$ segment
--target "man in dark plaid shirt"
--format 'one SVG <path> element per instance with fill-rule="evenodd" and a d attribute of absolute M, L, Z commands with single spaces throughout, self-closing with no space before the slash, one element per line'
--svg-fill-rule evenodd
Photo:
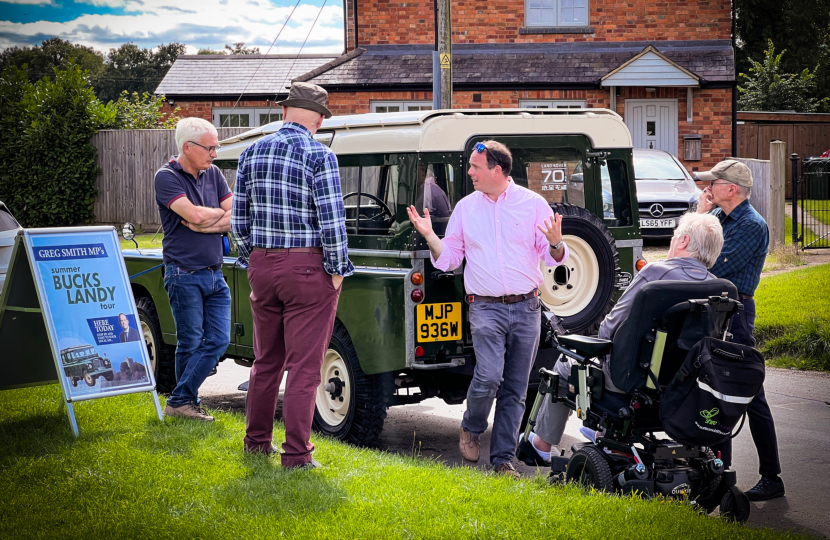
<path fill-rule="evenodd" d="M 697 174 L 696 179 L 710 183 L 701 197 L 697 212 L 712 212 L 721 222 L 724 233 L 724 246 L 715 264 L 710 270 L 716 277 L 731 280 L 739 292 L 740 300 L 744 306 L 744 324 L 737 316 L 733 318 L 730 330 L 735 342 L 754 347 L 756 342 L 753 336 L 756 311 L 754 296 L 768 250 L 769 232 L 766 222 L 749 203 L 753 182 L 751 172 L 747 166 L 735 160 L 726 160 L 716 165 L 711 171 Z M 762 478 L 746 495 L 752 500 L 767 500 L 783 496 L 785 492 L 783 481 L 778 476 L 781 472 L 774 421 L 762 387 L 749 405 L 747 412 L 750 429 L 759 457 L 759 471 Z M 731 465 L 732 447 L 731 440 L 712 448 L 716 451 L 720 450 L 726 467 Z"/>
<path fill-rule="evenodd" d="M 249 261 L 248 273 L 254 322 L 254 350 L 256 359 L 251 371 L 246 402 L 246 432 L 244 447 L 246 452 L 272 454 L 279 453 L 272 443 L 273 424 L 280 384 L 285 371 L 291 371 L 282 403 L 286 434 L 281 461 L 284 468 L 316 468 L 320 466 L 312 457 L 313 446 L 309 439 L 322 362 L 331 336 L 343 278 L 353 273 L 354 269 L 348 258 L 344 211 L 337 158 L 329 148 L 313 139 L 314 134 L 331 112 L 325 107 L 327 92 L 316 85 L 298 82 L 292 85 L 288 99 L 282 102 L 285 122 L 279 131 L 260 140 L 240 155 L 231 219 L 231 233 L 243 258 Z"/>

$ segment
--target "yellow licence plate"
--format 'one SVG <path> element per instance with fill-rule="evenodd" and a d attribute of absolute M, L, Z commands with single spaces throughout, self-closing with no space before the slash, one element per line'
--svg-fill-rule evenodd
<path fill-rule="evenodd" d="M 416 306 L 417 332 L 418 342 L 425 342 L 460 340 L 462 332 L 461 327 L 461 303 L 436 303 L 432 304 L 421 304 Z"/>

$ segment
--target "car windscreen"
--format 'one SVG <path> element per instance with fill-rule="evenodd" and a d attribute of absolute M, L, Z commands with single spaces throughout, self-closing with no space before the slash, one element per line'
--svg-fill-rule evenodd
<path fill-rule="evenodd" d="M 685 180 L 687 177 L 682 169 L 669 154 L 639 154 L 635 151 L 634 156 L 634 162 L 635 180 Z"/>
<path fill-rule="evenodd" d="M 0 232 L 19 229 L 19 226 L 15 219 L 7 212 L 5 208 L 0 207 Z"/>

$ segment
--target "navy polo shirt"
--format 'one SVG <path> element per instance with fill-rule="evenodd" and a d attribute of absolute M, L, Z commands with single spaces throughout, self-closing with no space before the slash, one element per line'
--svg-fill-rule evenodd
<path fill-rule="evenodd" d="M 164 233 L 163 242 L 163 259 L 166 264 L 173 263 L 185 270 L 197 270 L 221 264 L 223 259 L 223 242 L 221 233 L 203 233 L 195 232 L 182 224 L 182 217 L 170 209 L 170 205 L 179 198 L 186 197 L 193 205 L 220 209 L 220 203 L 232 195 L 225 179 L 219 168 L 213 165 L 209 170 L 200 171 L 197 178 L 184 171 L 176 158 L 172 159 L 157 171 L 155 177 L 155 193 Z"/>

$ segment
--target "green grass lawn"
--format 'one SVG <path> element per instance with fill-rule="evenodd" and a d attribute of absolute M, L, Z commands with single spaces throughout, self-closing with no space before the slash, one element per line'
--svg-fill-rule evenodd
<path fill-rule="evenodd" d="M 756 337 L 759 341 L 759 347 L 773 366 L 830 370 L 830 285 L 830 263 L 763 278 L 756 292 L 757 317 L 756 322 Z"/>
<path fill-rule="evenodd" d="M 75 406 L 82 437 L 74 439 L 65 414 L 58 414 L 59 388 L 53 385 L 0 392 L 0 499 L 0 538 L 73 538 L 266 539 L 285 538 L 368 539 L 407 538 L 450 539 L 462 538 L 617 539 L 640 538 L 749 539 L 798 538 L 795 534 L 753 529 L 696 513 L 687 503 L 636 499 L 585 492 L 573 486 L 550 487 L 542 477 L 517 481 L 493 476 L 474 469 L 446 466 L 434 461 L 357 448 L 315 436 L 316 458 L 326 466 L 322 470 L 285 472 L 275 460 L 262 456 L 245 456 L 241 451 L 244 426 L 243 416 L 212 410 L 218 421 L 208 425 L 181 419 L 157 421 L 149 393 L 82 402 Z M 284 440 L 279 423 L 274 442 Z"/>
<path fill-rule="evenodd" d="M 138 242 L 139 248 L 162 248 L 163 232 L 156 234 L 152 232 L 150 233 L 141 233 L 136 235 L 135 240 Z M 121 249 L 135 249 L 135 244 L 131 241 L 120 238 L 120 243 Z"/>

